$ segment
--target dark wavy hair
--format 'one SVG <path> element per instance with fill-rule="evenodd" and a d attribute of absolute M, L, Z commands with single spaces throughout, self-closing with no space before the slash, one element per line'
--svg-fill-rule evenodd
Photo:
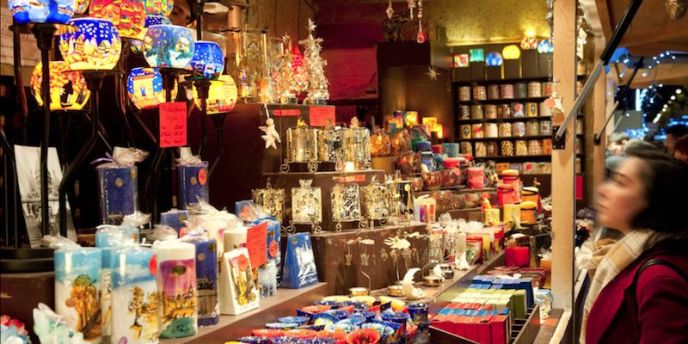
<path fill-rule="evenodd" d="M 684 235 L 688 233 L 688 222 L 685 218 L 688 200 L 688 166 L 672 157 L 667 153 L 656 148 L 644 146 L 630 147 L 625 152 L 627 156 L 641 159 L 645 163 L 640 172 L 641 180 L 644 185 L 646 199 L 648 206 L 637 215 L 632 223 L 634 228 L 648 228 L 660 233 Z"/>

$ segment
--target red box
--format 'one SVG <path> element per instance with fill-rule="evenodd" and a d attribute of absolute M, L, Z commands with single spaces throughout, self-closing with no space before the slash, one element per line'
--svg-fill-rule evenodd
<path fill-rule="evenodd" d="M 503 315 L 496 315 L 492 317 L 490 324 L 491 338 L 490 344 L 502 344 L 509 343 L 510 339 L 509 320 L 507 316 Z"/>
<path fill-rule="evenodd" d="M 482 316 L 477 318 L 478 320 L 477 325 L 479 336 L 479 343 L 491 343 L 491 326 L 490 324 L 491 320 L 491 316 Z"/>

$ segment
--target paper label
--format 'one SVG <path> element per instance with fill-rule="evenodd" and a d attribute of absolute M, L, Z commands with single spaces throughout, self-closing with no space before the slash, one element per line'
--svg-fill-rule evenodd
<path fill-rule="evenodd" d="M 181 147 L 187 145 L 187 131 L 186 108 L 186 104 L 183 102 L 175 102 L 171 103 L 161 103 L 159 107 L 160 117 L 160 138 L 159 145 L 161 148 L 174 147 Z"/>
<path fill-rule="evenodd" d="M 266 263 L 267 253 L 267 222 L 264 222 L 247 230 L 247 235 L 246 248 L 248 249 L 251 266 L 256 269 Z"/>

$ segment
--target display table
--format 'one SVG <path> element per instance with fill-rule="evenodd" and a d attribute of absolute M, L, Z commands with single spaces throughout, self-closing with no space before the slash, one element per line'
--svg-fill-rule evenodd
<path fill-rule="evenodd" d="M 249 335 L 252 329 L 257 328 L 263 328 L 265 323 L 273 322 L 278 318 L 284 316 L 291 316 L 295 315 L 295 310 L 300 307 L 311 304 L 326 296 L 327 283 L 319 283 L 312 286 L 300 289 L 278 289 L 276 295 L 260 300 L 260 308 L 241 315 L 234 316 L 222 315 L 219 324 L 213 326 L 200 328 L 197 335 L 190 337 L 175 339 L 161 339 L 159 343 L 170 344 L 176 344 L 189 343 L 204 344 L 223 343 L 227 341 Z"/>

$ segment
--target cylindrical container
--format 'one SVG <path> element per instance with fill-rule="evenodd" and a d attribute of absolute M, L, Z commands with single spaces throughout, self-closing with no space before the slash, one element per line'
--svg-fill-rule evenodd
<path fill-rule="evenodd" d="M 484 188 L 485 171 L 483 167 L 469 167 L 468 170 L 467 187 L 473 189 L 480 189 Z"/>
<path fill-rule="evenodd" d="M 101 219 L 104 224 L 110 224 L 119 225 L 125 216 L 134 213 L 137 209 L 137 167 L 120 165 L 115 163 L 100 164 L 96 169 L 98 174 Z"/>
<path fill-rule="evenodd" d="M 347 185 L 339 184 L 334 185 L 331 192 L 331 198 L 332 220 L 336 222 L 347 222 L 356 221 L 361 219 L 361 206 L 359 192 L 359 185 L 354 183 L 346 184 Z"/>
<path fill-rule="evenodd" d="M 209 238 L 199 235 L 190 235 L 181 240 L 195 245 L 196 282 L 198 297 L 197 309 L 198 317 L 198 326 L 210 326 L 219 323 L 220 314 L 218 292 L 218 268 L 217 243 L 215 239 Z"/>
<path fill-rule="evenodd" d="M 499 156 L 499 146 L 497 141 L 488 141 L 487 144 L 487 156 L 490 157 L 495 157 Z"/>
<path fill-rule="evenodd" d="M 538 103 L 537 103 L 530 102 L 525 104 L 525 113 L 526 117 L 537 117 L 538 115 Z"/>
<path fill-rule="evenodd" d="M 527 84 L 525 83 L 518 83 L 516 84 L 515 85 L 515 98 L 520 99 L 527 98 Z"/>
<path fill-rule="evenodd" d="M 516 140 L 515 143 L 515 148 L 516 156 L 523 156 L 528 155 L 528 149 L 527 144 L 525 140 Z"/>
<path fill-rule="evenodd" d="M 484 138 L 483 125 L 482 123 L 471 124 L 472 132 L 471 138 Z"/>
<path fill-rule="evenodd" d="M 511 118 L 512 116 L 511 106 L 508 104 L 499 104 L 497 110 L 497 114 L 498 118 Z"/>
<path fill-rule="evenodd" d="M 349 128 L 344 130 L 343 137 L 344 161 L 352 161 L 356 163 L 358 169 L 365 169 L 369 168 L 371 159 L 370 144 L 370 131 L 366 128 L 355 127 L 357 128 Z"/>
<path fill-rule="evenodd" d="M 546 102 L 541 102 L 539 106 L 539 114 L 540 116 L 544 116 L 551 117 L 552 115 L 552 109 L 548 106 Z"/>
<path fill-rule="evenodd" d="M 302 163 L 316 160 L 318 155 L 317 152 L 317 129 L 304 127 L 287 128 L 287 140 L 288 162 L 298 162 Z"/>
<path fill-rule="evenodd" d="M 501 147 L 500 152 L 501 150 L 501 155 L 506 157 L 513 156 L 514 156 L 514 147 L 512 142 L 511 141 L 503 140 L 505 141 L 501 141 Z"/>
<path fill-rule="evenodd" d="M 529 140 L 528 143 L 528 155 L 543 155 L 542 145 L 540 140 Z"/>
<path fill-rule="evenodd" d="M 460 86 L 458 92 L 459 90 L 459 100 L 462 101 L 470 101 L 471 99 L 471 87 L 469 86 Z"/>
<path fill-rule="evenodd" d="M 479 85 L 473 87 L 473 99 L 476 100 L 486 100 L 487 96 L 486 91 L 486 87 L 481 85 Z"/>
<path fill-rule="evenodd" d="M 495 138 L 499 137 L 498 124 L 496 123 L 485 123 L 485 137 L 491 138 Z"/>
<path fill-rule="evenodd" d="M 420 160 L 421 164 L 425 165 L 429 171 L 433 171 L 435 170 L 434 157 L 433 153 L 425 151 L 420 153 Z"/>
<path fill-rule="evenodd" d="M 101 306 L 100 298 L 101 292 L 102 249 L 98 248 L 78 248 L 58 249 L 54 254 L 55 284 L 55 312 L 61 316 L 69 328 L 82 333 L 86 343 L 100 343 L 102 339 Z"/>
<path fill-rule="evenodd" d="M 552 140 L 550 139 L 544 139 L 542 143 L 542 148 L 544 156 L 545 155 L 551 155 L 552 153 Z"/>
<path fill-rule="evenodd" d="M 406 327 L 408 319 L 408 315 L 402 312 L 396 313 L 383 312 L 381 315 L 384 321 L 393 323 L 395 325 L 394 329 L 395 333 L 391 335 L 387 338 L 387 343 L 398 343 L 402 344 L 406 343 Z M 391 338 L 397 338 L 399 341 L 395 341 Z"/>
<path fill-rule="evenodd" d="M 423 325 L 429 323 L 428 314 L 429 308 L 429 304 L 425 303 L 412 303 L 408 305 L 409 315 L 412 321 L 416 325 Z"/>
<path fill-rule="evenodd" d="M 481 105 L 472 105 L 471 108 L 471 119 L 483 119 L 484 117 L 483 110 L 483 106 Z"/>
<path fill-rule="evenodd" d="M 514 122 L 512 125 L 512 133 L 513 137 L 523 137 L 526 135 L 525 124 L 524 122 Z"/>
<path fill-rule="evenodd" d="M 443 161 L 443 166 L 444 168 L 442 172 L 442 186 L 448 187 L 449 186 L 456 186 L 461 185 L 462 180 L 462 176 L 461 171 L 459 165 L 459 158 L 449 158 Z"/>
<path fill-rule="evenodd" d="M 542 96 L 546 97 L 550 97 L 552 94 L 553 90 L 553 86 L 552 82 L 543 82 L 542 85 Z"/>
<path fill-rule="evenodd" d="M 470 119 L 471 117 L 471 109 L 469 105 L 460 105 L 459 108 L 459 119 L 464 120 Z"/>
<path fill-rule="evenodd" d="M 536 187 L 524 187 L 522 193 L 522 199 L 524 203 L 528 201 L 528 202 L 532 202 L 536 204 L 539 210 L 540 204 L 540 198 L 539 189 Z"/>
<path fill-rule="evenodd" d="M 536 215 L 536 211 L 537 207 L 536 203 L 528 201 L 521 202 L 521 224 L 531 225 L 537 223 Z"/>
<path fill-rule="evenodd" d="M 208 161 L 203 161 L 198 164 L 181 164 L 177 165 L 179 204 L 179 209 L 186 209 L 190 205 L 196 204 L 201 201 L 208 202 L 209 200 L 209 192 L 207 180 L 208 174 Z"/>
<path fill-rule="evenodd" d="M 512 124 L 509 122 L 502 122 L 504 123 L 499 123 L 498 128 L 499 133 L 499 137 L 506 138 L 511 137 L 512 135 Z"/>
<path fill-rule="evenodd" d="M 498 205 L 501 207 L 507 204 L 513 204 L 519 201 L 518 200 L 514 192 L 514 186 L 511 184 L 507 184 L 499 183 L 497 189 L 497 197 Z"/>
<path fill-rule="evenodd" d="M 526 122 L 526 135 L 529 136 L 535 136 L 539 135 L 540 130 L 539 126 L 539 122 L 536 120 L 530 120 Z"/>
<path fill-rule="evenodd" d="M 511 104 L 512 108 L 512 117 L 525 117 L 525 113 L 524 104 L 522 103 L 513 103 Z"/>
<path fill-rule="evenodd" d="M 168 241 L 156 241 L 153 246 L 157 262 L 157 282 L 161 300 L 161 311 L 160 315 L 161 327 L 160 338 L 177 338 L 195 335 L 197 331 L 197 313 L 196 268 L 195 245 L 175 240 Z"/>
<path fill-rule="evenodd" d="M 484 107 L 484 117 L 487 119 L 494 119 L 498 118 L 497 113 L 497 105 L 493 104 L 486 104 Z"/>
<path fill-rule="evenodd" d="M 541 120 L 539 124 L 539 129 L 540 135 L 551 135 L 552 133 L 552 128 L 551 121 L 547 120 Z"/>
<path fill-rule="evenodd" d="M 317 161 L 339 161 L 343 158 L 342 143 L 342 136 L 341 138 L 342 131 L 331 128 L 324 128 L 319 131 L 317 136 L 318 148 L 318 152 Z"/>
<path fill-rule="evenodd" d="M 152 249 L 140 247 L 126 247 L 113 250 L 112 281 L 112 343 L 130 343 L 147 344 L 158 343 L 159 330 L 160 300 L 155 276 L 157 272 L 156 257 Z"/>
<path fill-rule="evenodd" d="M 528 97 L 532 98 L 533 97 L 542 97 L 542 86 L 540 82 L 529 82 L 527 87 L 528 89 Z"/>
<path fill-rule="evenodd" d="M 500 87 L 500 93 L 501 99 L 513 99 L 514 97 L 514 85 L 510 84 L 501 84 Z"/>
<path fill-rule="evenodd" d="M 392 198 L 390 202 L 393 207 L 393 215 L 408 214 L 413 208 L 413 199 L 411 195 L 412 191 L 411 181 L 407 180 L 399 180 L 387 185 L 393 189 L 390 193 Z"/>
<path fill-rule="evenodd" d="M 487 98 L 491 100 L 495 100 L 500 99 L 499 86 L 500 85 L 492 84 L 494 85 L 489 85 L 487 88 Z"/>
<path fill-rule="evenodd" d="M 443 145 L 441 144 L 435 144 L 431 147 L 433 155 L 434 154 L 442 154 L 443 152 Z"/>
<path fill-rule="evenodd" d="M 430 224 L 436 222 L 436 200 L 433 198 L 419 198 L 414 201 L 414 217 L 416 221 L 422 222 Z"/>
<path fill-rule="evenodd" d="M 461 154 L 469 155 L 473 155 L 473 151 L 472 146 L 470 142 L 460 142 L 460 150 Z"/>
<path fill-rule="evenodd" d="M 505 264 L 508 266 L 524 267 L 528 267 L 530 259 L 529 256 L 529 248 L 520 246 L 514 246 L 512 247 L 507 247 L 505 250 Z"/>
<path fill-rule="evenodd" d="M 475 145 L 475 156 L 478 157 L 486 157 L 487 155 L 487 148 L 485 142 L 476 142 Z"/>
<path fill-rule="evenodd" d="M 472 134 L 472 129 L 470 124 L 460 125 L 460 138 L 463 139 L 470 139 Z"/>
<path fill-rule="evenodd" d="M 453 158 L 458 157 L 459 153 L 459 144 L 457 143 L 443 143 L 443 150 L 446 155 L 451 158 Z"/>

